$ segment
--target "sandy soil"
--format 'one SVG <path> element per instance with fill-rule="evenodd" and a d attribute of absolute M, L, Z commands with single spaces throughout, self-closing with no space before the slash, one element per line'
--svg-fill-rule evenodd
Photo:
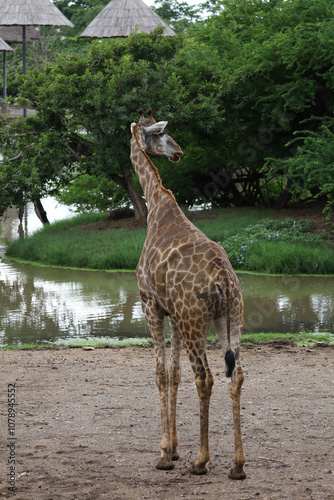
<path fill-rule="evenodd" d="M 333 416 L 334 348 L 319 345 L 307 349 L 290 344 L 273 344 L 268 346 L 243 348 L 243 361 L 246 377 L 242 397 L 243 431 L 247 478 L 243 481 L 232 481 L 227 478 L 233 455 L 232 412 L 225 381 L 221 350 L 209 348 L 208 356 L 215 382 L 211 403 L 210 424 L 211 459 L 207 476 L 193 476 L 189 471 L 190 465 L 196 456 L 199 443 L 199 405 L 192 374 L 184 351 L 182 355 L 183 377 L 179 392 L 178 417 L 180 459 L 171 472 L 159 471 L 155 467 L 159 454 L 160 428 L 159 398 L 154 379 L 154 357 L 152 348 L 98 349 L 93 350 L 73 349 L 38 352 L 25 351 L 1 352 L 0 381 L 0 438 L 0 497 L 22 499 L 133 499 L 197 498 L 237 500 L 250 499 L 334 499 L 333 453 L 334 443 Z M 8 386 L 15 395 L 16 408 L 15 426 L 8 426 Z M 15 493 L 8 491 L 9 459 L 14 457 L 16 462 Z M 15 384 L 15 392 L 10 384 Z"/>

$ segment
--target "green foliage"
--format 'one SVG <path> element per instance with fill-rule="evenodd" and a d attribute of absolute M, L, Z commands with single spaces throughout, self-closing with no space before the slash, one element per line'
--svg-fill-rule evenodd
<path fill-rule="evenodd" d="M 186 1 L 182 1 L 174 0 L 172 2 L 168 0 L 155 0 L 154 4 L 151 8 L 177 33 L 179 33 L 193 26 L 193 24 L 201 19 L 200 10 L 199 8 L 188 4 Z"/>
<path fill-rule="evenodd" d="M 312 233 L 315 224 L 311 221 L 286 219 L 282 221 L 274 220 L 264 220 L 257 224 L 246 228 L 240 233 L 225 239 L 222 244 L 227 253 L 232 264 L 236 269 L 263 272 L 273 274 L 334 274 L 334 254 L 332 246 L 327 240 L 329 235 L 323 234 L 316 235 Z"/>
<path fill-rule="evenodd" d="M 46 342 L 35 344 L 0 344 L 0 350 L 38 350 L 63 349 L 64 347 L 79 348 L 86 346 L 102 347 L 107 346 L 125 347 L 134 346 L 148 346 L 153 345 L 153 338 L 140 338 L 122 339 L 106 337 L 97 339 L 93 338 L 89 340 L 78 340 L 66 339 L 56 343 Z M 334 335 L 330 333 L 319 333 L 301 332 L 296 334 L 280 333 L 256 333 L 243 335 L 242 340 L 242 345 L 259 345 L 283 341 L 290 341 L 295 342 L 301 346 L 310 346 L 317 344 L 334 345 Z M 218 342 L 218 334 L 209 334 L 207 341 L 210 344 L 216 345 Z"/>
<path fill-rule="evenodd" d="M 271 274 L 334 274 L 334 255 L 333 250 L 330 246 L 315 247 L 311 245 L 305 245 L 301 243 L 278 242 L 275 243 L 271 242 L 259 242 L 245 260 L 245 267 L 257 272 L 263 272 Z"/>
<path fill-rule="evenodd" d="M 198 27 L 196 32 L 197 40 L 211 50 L 216 62 L 214 82 L 219 82 L 218 91 L 224 104 L 225 118 L 223 137 L 224 141 L 220 152 L 229 162 L 234 176 L 253 178 L 252 190 L 246 189 L 247 197 L 258 203 L 264 203 L 263 193 L 259 179 L 264 175 L 267 182 L 286 174 L 285 170 L 262 170 L 267 158 L 284 159 L 294 156 L 296 149 L 290 142 L 294 137 L 294 133 L 299 132 L 300 145 L 303 141 L 303 133 L 306 126 L 316 135 L 321 131 L 322 120 L 332 116 L 334 108 L 333 90 L 334 38 L 333 3 L 329 0 L 273 0 L 269 2 L 258 0 L 224 0 L 221 4 L 223 8 L 219 15 L 211 17 L 205 26 Z M 298 184 L 293 182 L 291 190 L 298 195 Z M 269 202 L 273 203 L 272 194 L 268 192 Z M 327 166 L 320 163 L 319 168 L 326 170 Z M 314 194 L 304 191 L 304 197 Z M 290 175 L 294 168 L 291 163 Z M 314 119 L 315 114 L 321 119 Z M 309 191 L 312 186 L 305 186 Z M 321 191 L 325 196 L 328 191 Z"/>
<path fill-rule="evenodd" d="M 323 237 L 312 234 L 313 223 L 309 221 L 294 221 L 288 218 L 283 221 L 261 219 L 262 213 L 256 210 L 232 212 L 217 217 L 217 224 L 209 220 L 194 221 L 208 237 L 223 235 L 222 243 L 235 269 L 277 274 L 334 274 L 334 253 L 331 245 Z M 88 214 L 49 225 L 27 239 L 12 242 L 7 249 L 7 255 L 21 259 L 55 266 L 96 269 L 135 269 L 141 253 L 146 233 L 144 229 L 128 231 L 119 230 L 99 232 L 88 229 L 87 224 L 101 219 L 101 214 Z M 252 218 L 253 224 L 248 224 Z M 80 229 L 83 224 L 87 227 Z"/>
<path fill-rule="evenodd" d="M 328 117 L 320 120 L 320 125 L 318 131 L 307 130 L 303 132 L 295 132 L 296 138 L 286 145 L 296 144 L 297 148 L 295 155 L 289 158 L 279 160 L 272 158 L 268 160 L 267 165 L 274 173 L 283 171 L 293 182 L 291 187 L 298 198 L 306 197 L 311 190 L 315 198 L 326 196 L 328 201 L 327 210 L 332 212 L 334 204 L 334 133 L 333 129 L 334 123 L 334 118 Z"/>
<path fill-rule="evenodd" d="M 50 225 L 35 233 L 32 237 L 12 242 L 7 250 L 7 255 L 33 262 L 41 262 L 46 265 L 55 266 L 108 270 L 113 269 L 135 269 L 144 243 L 146 231 L 143 229 L 135 231 L 110 231 L 100 232 L 77 228 L 78 226 L 85 225 L 93 220 L 101 220 L 101 214 L 89 214 Z"/>
<path fill-rule="evenodd" d="M 91 212 L 92 210 L 107 211 L 126 203 L 128 199 L 125 191 L 112 181 L 105 176 L 101 175 L 99 176 L 85 174 L 75 179 L 69 184 L 60 189 L 56 197 L 60 203 L 74 207 L 76 211 L 81 213 L 86 212 Z"/>
<path fill-rule="evenodd" d="M 51 224 L 44 226 L 42 230 L 44 233 L 53 232 L 59 232 L 70 229 L 76 227 L 85 226 L 99 222 L 105 221 L 108 215 L 104 212 L 101 213 L 97 212 L 95 213 L 84 213 L 62 220 L 57 221 Z"/>
<path fill-rule="evenodd" d="M 117 183 L 116 201 L 122 188 L 130 197 L 129 153 L 130 123 L 137 118 L 137 107 L 152 107 L 157 119 L 169 120 L 168 130 L 185 151 L 181 163 L 172 167 L 163 159 L 154 159 L 165 186 L 172 189 L 179 202 L 189 206 L 205 202 L 225 206 L 273 206 L 284 188 L 290 189 L 293 199 L 324 198 L 330 207 L 333 203 L 333 132 L 332 119 L 334 108 L 334 9 L 332 0 L 211 0 L 201 6 L 212 14 L 205 23 L 200 18 L 200 10 L 183 2 L 156 1 L 155 10 L 180 32 L 175 38 L 163 37 L 160 28 L 150 35 L 136 34 L 124 40 L 79 41 L 77 35 L 108 0 L 58 0 L 56 4 L 76 25 L 76 31 L 66 30 L 67 41 L 53 41 L 43 63 L 25 77 L 16 77 L 14 88 L 21 82 L 20 99 L 38 110 L 37 116 L 23 124 L 14 124 L 9 131 L 2 123 L 0 145 L 6 160 L 0 175 L 1 209 L 10 203 L 18 206 L 38 193 L 55 193 L 82 173 Z M 56 59 L 50 54 L 61 53 Z"/>
<path fill-rule="evenodd" d="M 195 225 L 211 239 L 217 242 L 224 241 L 229 237 L 238 234 L 243 234 L 248 227 L 256 225 L 261 220 L 274 215 L 274 212 L 263 209 L 245 209 L 241 208 L 236 211 L 235 209 L 227 209 L 214 211 L 214 217 L 210 216 L 210 211 L 208 211 L 208 216 L 203 219 L 195 220 Z"/>
<path fill-rule="evenodd" d="M 36 117 L 30 117 L 25 120 L 19 119 L 14 121 L 9 130 L 3 120 L 0 138 L 1 149 L 4 159 L 0 169 L 0 214 L 10 205 L 22 207 L 26 199 L 33 200 L 47 193 L 52 192 L 54 181 L 63 182 L 68 178 L 69 172 L 65 161 L 65 168 L 61 169 L 59 163 L 62 152 L 67 149 L 65 138 L 58 135 L 53 129 L 48 133 Z"/>
<path fill-rule="evenodd" d="M 0 175 L 0 187 L 15 186 L 0 206 L 2 210 L 9 204 L 21 205 L 27 200 L 32 200 L 39 194 L 55 193 L 74 178 L 83 173 L 109 179 L 130 193 L 129 155 L 130 123 L 138 117 L 136 109 L 150 105 L 166 119 L 172 117 L 182 100 L 184 92 L 181 83 L 170 62 L 180 42 L 177 38 L 160 37 L 161 28 L 150 35 L 142 33 L 123 40 L 109 41 L 103 44 L 94 42 L 88 55 L 60 57 L 55 64 L 46 68 L 44 72 L 32 70 L 23 81 L 21 92 L 25 97 L 24 103 L 36 109 L 38 114 L 26 120 L 17 120 L 8 130 L 3 122 L 0 138 L 0 144 L 4 159 L 4 165 Z"/>
<path fill-rule="evenodd" d="M 109 2 L 109 0 L 55 0 L 54 3 L 57 8 L 74 24 L 74 28 L 67 27 L 64 31 L 65 35 L 74 37 L 81 34 L 90 23 L 102 10 Z"/>

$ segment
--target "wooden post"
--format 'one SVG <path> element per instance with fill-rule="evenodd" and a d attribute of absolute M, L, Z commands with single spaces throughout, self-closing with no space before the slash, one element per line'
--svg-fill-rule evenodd
<path fill-rule="evenodd" d="M 26 72 L 26 27 L 24 24 L 22 27 L 22 32 L 23 50 L 23 73 L 25 76 Z M 23 106 L 23 117 L 26 118 L 27 116 L 27 110 L 26 106 Z"/>
<path fill-rule="evenodd" d="M 6 51 L 4 51 L 3 54 L 3 87 L 4 85 L 3 96 L 5 100 L 6 98 L 6 92 L 7 94 L 6 87 Z"/>

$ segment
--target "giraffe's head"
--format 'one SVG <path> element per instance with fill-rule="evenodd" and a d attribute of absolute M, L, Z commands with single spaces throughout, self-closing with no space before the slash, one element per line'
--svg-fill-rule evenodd
<path fill-rule="evenodd" d="M 134 133 L 142 150 L 143 150 L 147 153 L 166 157 L 173 162 L 178 162 L 183 153 L 179 145 L 165 132 L 165 128 L 168 122 L 164 121 L 156 122 L 153 117 L 151 109 L 147 110 L 147 118 L 144 117 L 143 110 L 139 110 L 140 118 L 139 123 L 131 123 L 131 131 L 134 136 Z"/>

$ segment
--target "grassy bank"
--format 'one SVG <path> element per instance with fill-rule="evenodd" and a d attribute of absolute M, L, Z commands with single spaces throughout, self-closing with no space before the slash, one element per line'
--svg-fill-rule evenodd
<path fill-rule="evenodd" d="M 226 250 L 234 268 L 240 270 L 276 274 L 334 274 L 334 255 L 333 246 L 329 241 L 328 234 L 314 234 L 314 223 L 308 220 L 278 219 L 277 212 L 253 209 L 225 210 L 216 213 L 213 218 L 209 210 L 206 217 L 193 221 L 208 237 L 222 244 Z M 82 216 L 56 223 L 44 228 L 30 237 L 10 243 L 7 250 L 7 256 L 33 262 L 55 266 L 104 270 L 117 269 L 135 269 L 143 246 L 146 230 L 141 228 L 131 230 L 119 229 L 100 231 L 86 229 L 88 224 L 102 220 L 106 215 L 95 214 Z M 79 227 L 85 224 L 85 230 Z"/>
<path fill-rule="evenodd" d="M 69 341 L 65 343 L 49 343 L 6 345 L 0 345 L 0 350 L 42 350 L 53 349 L 76 348 L 86 348 L 93 347 L 97 348 L 110 347 L 140 347 L 153 346 L 153 340 L 150 338 L 142 339 L 126 339 L 122 340 L 114 339 L 92 340 Z M 308 346 L 317 344 L 334 345 L 334 334 L 326 333 L 317 333 L 302 332 L 294 334 L 278 333 L 262 333 L 244 334 L 242 338 L 242 345 L 263 345 L 270 344 L 274 342 L 294 342 L 298 345 L 303 346 Z M 215 334 L 209 335 L 207 343 L 214 346 L 219 345 L 218 336 Z"/>

